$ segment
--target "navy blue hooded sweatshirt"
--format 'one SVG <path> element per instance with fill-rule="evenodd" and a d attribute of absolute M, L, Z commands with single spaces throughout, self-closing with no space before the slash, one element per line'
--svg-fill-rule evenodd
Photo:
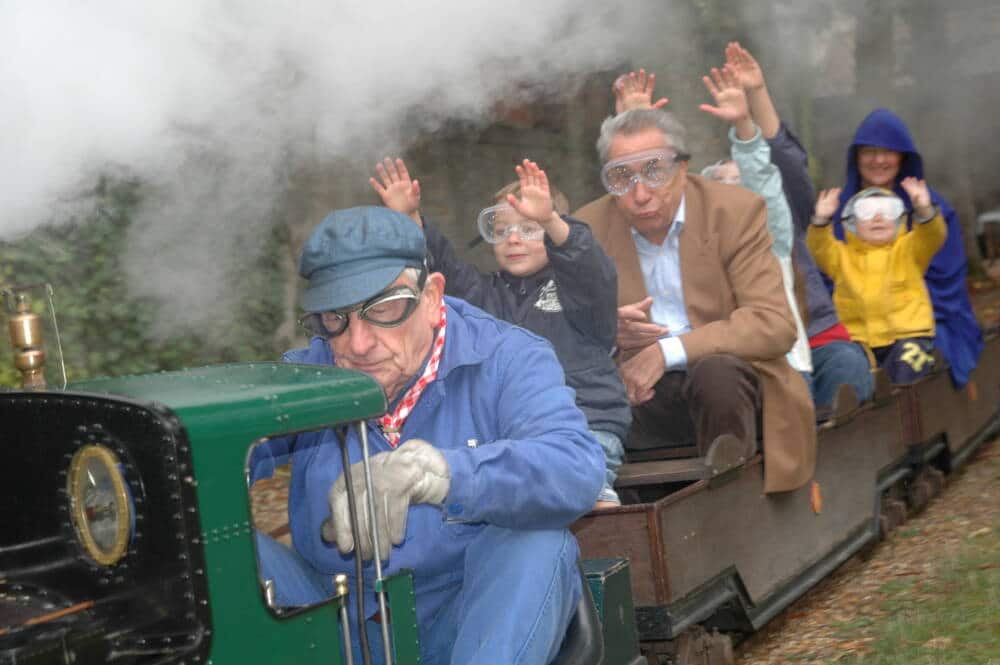
<path fill-rule="evenodd" d="M 805 148 L 782 121 L 776 135 L 767 141 L 771 148 L 771 161 L 781 172 L 783 188 L 792 216 L 794 227 L 793 259 L 804 280 L 807 311 L 807 335 L 811 339 L 840 322 L 829 292 L 819 269 L 805 244 L 805 235 L 811 221 L 816 196 L 808 171 L 808 159 Z"/>
<path fill-rule="evenodd" d="M 938 207 L 947 224 L 948 235 L 944 246 L 937 252 L 925 274 L 925 281 L 930 294 L 935 314 L 936 328 L 935 346 L 940 349 L 950 366 L 951 377 L 957 388 L 966 384 L 983 348 L 982 332 L 975 317 L 967 289 L 967 263 L 960 224 L 955 211 L 941 195 L 929 187 L 933 204 Z M 862 188 L 860 175 L 857 167 L 857 150 L 859 146 L 875 146 L 903 153 L 903 159 L 893 187 L 895 192 L 905 203 L 912 225 L 912 205 L 908 196 L 899 184 L 904 177 L 924 178 L 923 164 L 909 131 L 902 119 L 887 109 L 876 109 L 867 116 L 858 127 L 847 154 L 846 183 L 840 195 L 840 204 L 833 218 L 836 238 L 843 240 L 844 232 L 840 218 L 845 203 Z"/>
<path fill-rule="evenodd" d="M 552 345 L 565 372 L 567 384 L 576 391 L 576 404 L 586 417 L 591 429 L 610 432 L 624 440 L 631 422 L 631 411 L 617 366 L 610 355 L 617 330 L 617 272 L 612 261 L 600 248 L 587 225 L 563 215 L 570 228 L 569 236 L 562 246 L 556 247 L 546 234 L 545 241 L 549 264 L 533 275 L 518 278 L 503 271 L 485 274 L 459 259 L 447 239 L 425 219 L 424 228 L 432 269 L 446 275 L 446 294 L 461 298 L 498 318 L 525 328 L 547 339 Z"/>

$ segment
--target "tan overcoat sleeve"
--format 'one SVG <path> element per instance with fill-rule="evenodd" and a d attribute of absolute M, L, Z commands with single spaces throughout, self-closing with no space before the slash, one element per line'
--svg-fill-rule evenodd
<path fill-rule="evenodd" d="M 792 347 L 796 338 L 796 329 L 784 290 L 779 263 L 771 251 L 771 238 L 767 228 L 766 206 L 764 200 L 753 194 L 726 205 L 712 205 L 692 187 L 686 201 L 688 222 L 681 236 L 681 268 L 686 308 L 694 330 L 680 337 L 690 364 L 710 354 L 726 353 L 750 361 L 768 360 L 783 357 Z M 703 214 L 707 216 L 707 224 L 696 224 Z"/>

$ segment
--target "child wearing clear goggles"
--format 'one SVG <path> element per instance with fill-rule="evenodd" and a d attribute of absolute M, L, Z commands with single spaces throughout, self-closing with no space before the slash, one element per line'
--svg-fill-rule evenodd
<path fill-rule="evenodd" d="M 549 339 L 564 369 L 567 385 L 576 391 L 576 401 L 606 455 L 606 481 L 594 508 L 605 508 L 621 503 L 612 486 L 623 457 L 622 441 L 631 422 L 631 412 L 617 367 L 610 355 L 617 327 L 617 274 L 612 260 L 602 251 L 586 224 L 559 214 L 570 206 L 564 197 L 550 186 L 546 174 L 535 162 L 525 160 L 515 168 L 519 179 L 497 192 L 493 205 L 480 212 L 477 223 L 482 238 L 491 245 L 500 271 L 484 274 L 459 258 L 445 236 L 420 215 L 420 182 L 411 178 L 402 160 L 385 160 L 376 166 L 376 176 L 369 181 L 386 206 L 408 215 L 424 229 L 433 270 L 445 274 L 447 295 L 461 298 L 495 316 Z"/>
<path fill-rule="evenodd" d="M 479 231 L 483 239 L 491 245 L 497 245 L 508 242 L 511 237 L 515 235 L 523 241 L 541 241 L 545 234 L 545 230 L 541 224 L 533 220 L 527 219 L 521 216 L 514 207 L 507 203 L 503 203 L 486 208 L 480 212 L 477 221 Z M 502 256 L 497 256 L 498 263 L 503 264 Z"/>
<path fill-rule="evenodd" d="M 947 227 L 938 209 L 932 204 L 929 189 L 923 180 L 908 176 L 899 183 L 913 203 L 912 227 L 908 228 L 905 204 L 892 191 L 876 187 L 867 188 L 849 200 L 843 209 L 844 241 L 838 241 L 834 236 L 831 217 L 837 209 L 840 189 L 824 190 L 818 197 L 812 224 L 807 232 L 807 244 L 819 266 L 834 282 L 834 304 L 852 339 L 870 347 L 875 365 L 884 369 L 892 382 L 898 384 L 911 383 L 930 372 L 934 363 L 932 354 L 935 323 L 930 297 L 923 277 L 934 255 L 946 241 Z"/>

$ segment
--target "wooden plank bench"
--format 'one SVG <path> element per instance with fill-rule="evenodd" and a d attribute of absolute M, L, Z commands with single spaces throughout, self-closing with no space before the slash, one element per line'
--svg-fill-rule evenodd
<path fill-rule="evenodd" d="M 705 463 L 705 458 L 695 458 L 650 461 L 623 464 L 619 469 L 615 487 L 622 488 L 677 482 L 694 481 L 711 477 L 711 470 Z"/>
<path fill-rule="evenodd" d="M 744 464 L 749 456 L 743 445 L 736 437 L 729 434 L 720 436 L 712 443 L 706 456 L 668 459 L 651 459 L 623 464 L 619 469 L 615 487 L 622 488 L 681 482 L 687 482 L 713 478 Z M 672 453 L 684 450 L 697 452 L 694 447 L 659 449 L 655 451 L 643 451 L 648 455 L 665 452 Z M 629 459 L 636 459 L 633 452 Z"/>

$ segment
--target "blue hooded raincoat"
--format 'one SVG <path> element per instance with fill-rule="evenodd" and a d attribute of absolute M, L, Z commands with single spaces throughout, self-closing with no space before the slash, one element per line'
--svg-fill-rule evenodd
<path fill-rule="evenodd" d="M 967 265 L 960 224 L 955 211 L 941 195 L 930 188 L 932 200 L 946 221 L 948 233 L 946 242 L 934 257 L 925 275 L 925 281 L 931 297 L 936 323 L 935 346 L 939 348 L 950 366 L 951 377 L 956 387 L 964 387 L 976 365 L 983 346 L 982 332 L 975 317 L 967 289 Z M 840 204 L 833 218 L 835 235 L 839 240 L 844 240 L 844 229 L 840 219 L 844 204 L 863 188 L 857 166 L 857 150 L 859 146 L 874 146 L 901 152 L 904 156 L 893 189 L 906 205 L 908 214 L 912 214 L 912 205 L 908 196 L 899 184 L 903 178 L 910 176 L 924 179 L 923 162 L 907 127 L 900 117 L 887 109 L 876 109 L 867 116 L 858 127 L 847 154 L 846 183 L 840 195 Z"/>

